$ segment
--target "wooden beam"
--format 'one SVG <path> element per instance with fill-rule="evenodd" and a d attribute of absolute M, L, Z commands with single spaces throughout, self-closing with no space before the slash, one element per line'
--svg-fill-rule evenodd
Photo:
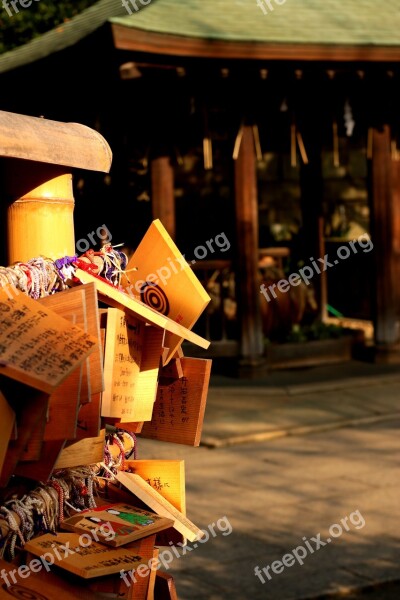
<path fill-rule="evenodd" d="M 390 127 L 386 125 L 379 129 L 374 127 L 373 134 L 373 151 L 371 165 L 372 219 L 372 238 L 374 245 L 375 267 L 374 289 L 375 297 L 374 309 L 375 339 L 378 352 L 381 351 L 381 356 L 388 354 L 395 344 L 399 342 L 398 319 L 398 314 L 400 303 L 400 293 L 398 271 L 400 240 L 400 229 L 398 223 L 400 216 L 395 200 L 398 200 L 399 190 L 394 188 L 394 181 L 398 181 L 398 167 L 396 162 L 396 173 L 393 172 L 390 144 Z"/>
<path fill-rule="evenodd" d="M 176 226 L 175 219 L 174 175 L 174 170 L 169 156 L 161 156 L 151 160 L 151 190 L 152 210 L 153 218 L 160 220 L 171 237 L 174 239 Z"/>
<path fill-rule="evenodd" d="M 400 62 L 400 46 L 362 46 L 318 44 L 299 44 L 271 43 L 244 41 L 245 42 L 202 39 L 144 31 L 136 28 L 113 24 L 112 29 L 115 47 L 121 50 L 137 51 L 153 54 L 175 56 L 232 59 L 317 61 L 342 62 L 360 61 L 371 62 Z"/>
<path fill-rule="evenodd" d="M 83 125 L 74 123 L 64 123 L 7 112 L 0 110 L 0 156 L 5 157 L 22 159 L 55 165 L 59 165 L 97 171 L 109 172 L 111 166 L 112 154 L 109 145 L 99 133 Z"/>
<path fill-rule="evenodd" d="M 255 150 L 252 127 L 244 126 L 238 158 L 235 162 L 235 193 L 237 228 L 237 238 L 240 242 L 240 251 L 238 255 L 238 298 L 241 323 L 241 354 L 243 359 L 252 363 L 258 362 L 263 352 L 263 345 L 260 309 L 260 285 L 258 271 L 258 254 L 259 250 L 258 227 L 258 211 Z"/>

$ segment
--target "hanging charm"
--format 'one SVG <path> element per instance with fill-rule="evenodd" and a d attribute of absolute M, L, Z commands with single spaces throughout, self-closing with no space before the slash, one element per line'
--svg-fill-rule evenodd
<path fill-rule="evenodd" d="M 237 160 L 238 159 L 241 143 L 243 137 L 244 129 L 243 124 L 241 124 L 235 140 L 235 142 L 232 156 L 233 160 Z"/>
<path fill-rule="evenodd" d="M 203 142 L 204 169 L 209 170 L 213 168 L 212 144 L 211 138 L 209 137 L 204 137 Z"/>
<path fill-rule="evenodd" d="M 340 166 L 339 147 L 338 125 L 336 120 L 334 120 L 332 124 L 333 140 L 333 164 L 336 169 Z"/>
<path fill-rule="evenodd" d="M 262 161 L 263 157 L 260 140 L 258 125 L 254 124 L 252 127 L 255 149 L 256 157 L 258 161 Z"/>
<path fill-rule="evenodd" d="M 355 122 L 353 116 L 352 109 L 349 100 L 347 99 L 344 105 L 344 122 L 346 130 L 346 134 L 349 138 L 353 135 L 353 131 L 355 126 Z"/>
<path fill-rule="evenodd" d="M 304 164 L 307 165 L 309 161 L 308 162 L 308 157 L 306 151 L 302 136 L 300 132 L 301 131 L 297 131 L 296 138 L 297 136 L 297 141 L 299 148 L 300 154 Z"/>
<path fill-rule="evenodd" d="M 292 123 L 291 128 L 291 167 L 294 168 L 297 166 L 297 161 L 296 140 L 296 127 L 295 123 Z"/>
<path fill-rule="evenodd" d="M 371 160 L 373 156 L 373 129 L 371 126 L 368 130 L 367 143 L 367 159 Z"/>

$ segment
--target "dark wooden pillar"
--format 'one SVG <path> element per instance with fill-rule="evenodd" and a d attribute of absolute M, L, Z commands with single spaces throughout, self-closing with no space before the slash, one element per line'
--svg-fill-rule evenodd
<path fill-rule="evenodd" d="M 235 201 L 236 205 L 238 262 L 238 291 L 239 317 L 241 321 L 241 357 L 243 366 L 256 367 L 262 363 L 263 343 L 260 309 L 260 284 L 258 275 L 259 233 L 255 149 L 252 128 L 245 125 L 238 158 L 235 162 Z"/>
<path fill-rule="evenodd" d="M 378 361 L 391 361 L 394 356 L 399 339 L 398 317 L 400 308 L 400 287 L 399 270 L 400 248 L 400 182 L 399 163 L 392 161 L 390 142 L 390 127 L 386 125 L 381 128 L 373 130 L 373 148 L 371 166 L 372 239 L 374 246 L 375 268 L 374 294 L 375 296 L 374 311 L 375 338 Z"/>
<path fill-rule="evenodd" d="M 316 260 L 325 256 L 324 227 L 322 212 L 323 188 L 322 161 L 322 146 L 320 136 L 320 130 L 318 126 L 318 121 L 314 122 L 309 118 L 303 124 L 302 133 L 307 154 L 308 163 L 301 162 L 300 172 L 302 224 L 301 235 L 301 247 L 302 257 L 306 265 L 310 264 L 312 259 Z M 321 321 L 326 317 L 327 291 L 327 273 L 323 271 L 312 280 L 318 305 L 318 315 Z"/>
<path fill-rule="evenodd" d="M 161 156 L 152 159 L 151 164 L 151 178 L 152 210 L 153 218 L 160 219 L 166 229 L 173 239 L 175 238 L 175 229 L 176 225 L 175 212 L 174 181 L 174 170 L 169 156 Z"/>

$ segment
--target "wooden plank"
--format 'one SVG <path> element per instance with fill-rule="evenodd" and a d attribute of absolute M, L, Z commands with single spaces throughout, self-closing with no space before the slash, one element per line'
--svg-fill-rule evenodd
<path fill-rule="evenodd" d="M 209 302 L 210 298 L 159 219 L 155 219 L 152 223 L 129 261 L 126 270 L 128 274 L 131 269 L 137 269 L 134 273 L 134 286 L 131 282 L 133 277 L 126 281 L 124 287 L 148 305 L 186 328 L 191 329 Z M 166 360 L 168 362 L 180 346 L 183 337 L 167 328 L 165 347 L 169 347 L 169 353 Z"/>
<path fill-rule="evenodd" d="M 141 551 L 141 555 L 146 559 L 142 566 L 137 569 L 130 574 L 132 580 L 132 584 L 129 588 L 127 596 L 128 600 L 147 600 L 147 595 L 150 582 L 150 578 L 152 573 L 152 566 L 155 564 L 150 562 L 154 556 L 155 549 L 154 546 L 156 542 L 156 536 L 149 536 L 151 537 L 140 540 L 145 547 Z"/>
<path fill-rule="evenodd" d="M 120 421 L 116 421 L 114 424 L 118 427 L 127 431 L 131 433 L 135 433 L 136 434 L 141 432 L 144 424 L 144 422 L 125 422 L 125 420 L 122 424 Z"/>
<path fill-rule="evenodd" d="M 83 548 L 80 544 L 80 535 L 76 533 L 57 533 L 57 535 L 47 534 L 35 538 L 26 543 L 24 549 L 39 557 L 46 553 L 50 560 L 50 554 L 54 565 L 86 579 L 118 573 L 122 570 L 130 570 L 138 568 L 143 562 L 143 557 L 137 553 L 137 548 L 134 543 L 126 547 L 114 548 L 92 541 L 89 547 Z M 65 557 L 61 547 L 68 547 L 75 552 Z"/>
<path fill-rule="evenodd" d="M 56 440 L 52 441 L 45 441 L 42 446 L 41 457 L 39 461 L 33 462 L 19 462 L 15 470 L 15 474 L 20 476 L 38 481 L 47 481 L 52 474 L 59 456 L 65 445 L 65 440 Z"/>
<path fill-rule="evenodd" d="M 11 598 L 17 598 L 29 600 L 75 600 L 79 597 L 80 600 L 98 600 L 98 595 L 88 589 L 84 589 L 72 584 L 63 576 L 63 572 L 54 573 L 49 567 L 45 568 L 44 564 L 34 556 L 28 553 L 24 563 L 29 569 L 23 568 L 20 570 L 21 576 L 18 572 L 18 566 L 0 559 L 0 570 L 2 574 L 3 584 L 0 588 L 0 598 L 6 600 L 11 600 Z"/>
<path fill-rule="evenodd" d="M 80 269 L 76 269 L 75 275 L 83 284 L 92 283 L 96 283 L 96 288 L 101 300 L 108 305 L 122 309 L 125 308 L 134 316 L 150 324 L 161 328 L 179 337 L 187 340 L 205 349 L 209 348 L 210 342 L 153 309 L 135 298 L 105 282 Z"/>
<path fill-rule="evenodd" d="M 116 476 L 118 481 L 156 513 L 166 517 L 172 518 L 175 522 L 173 527 L 192 542 L 204 536 L 202 531 L 184 515 L 169 502 L 155 489 L 144 480 L 139 475 L 131 473 L 119 472 Z"/>
<path fill-rule="evenodd" d="M 91 400 L 90 402 L 79 407 L 77 424 L 76 439 L 79 440 L 90 437 L 98 437 L 100 434 L 101 408 L 101 400 L 102 394 L 99 392 L 91 396 Z M 102 309 L 98 311 L 98 322 L 102 324 L 99 331 L 101 364 L 101 375 L 102 389 L 104 389 L 103 364 L 105 349 L 105 330 L 107 314 L 107 309 Z M 91 284 L 83 287 L 92 288 Z M 96 302 L 97 300 L 97 294 L 95 294 Z"/>
<path fill-rule="evenodd" d="M 79 402 L 79 393 L 81 385 L 82 371 L 79 366 L 75 372 L 68 376 L 55 392 L 50 395 L 48 413 L 44 434 L 44 441 L 50 441 L 72 439 L 76 437 Z"/>
<path fill-rule="evenodd" d="M 167 386 L 159 386 L 153 412 L 152 421 L 144 424 L 141 434 L 143 437 L 194 446 L 198 446 L 200 442 L 206 404 L 212 361 L 208 359 L 197 359 L 185 357 L 181 359 L 184 377 Z"/>
<path fill-rule="evenodd" d="M 104 341 L 100 329 L 100 314 L 98 306 L 98 302 L 97 293 L 95 285 L 85 285 L 83 288 L 85 295 L 86 312 L 88 333 L 93 336 L 98 340 L 98 350 L 92 353 L 89 357 L 89 366 L 91 386 L 91 395 L 101 393 L 104 389 L 103 365 Z"/>
<path fill-rule="evenodd" d="M 155 586 L 157 570 L 159 565 L 159 548 L 155 547 L 153 551 L 153 560 L 150 565 L 151 567 L 151 572 L 149 578 L 148 588 L 147 591 L 146 600 L 156 600 L 155 595 Z"/>
<path fill-rule="evenodd" d="M 91 438 L 98 437 L 100 430 L 100 425 L 101 397 L 101 393 L 98 393 L 91 396 L 91 401 L 80 406 L 77 415 L 76 440 L 81 440 L 85 438 Z"/>
<path fill-rule="evenodd" d="M 154 595 L 157 600 L 178 600 L 178 598 L 175 583 L 173 577 L 169 574 L 162 571 L 157 571 L 154 591 Z"/>
<path fill-rule="evenodd" d="M 88 465 L 98 463 L 104 460 L 105 429 L 103 429 L 98 437 L 88 437 L 74 443 L 63 449 L 59 456 L 55 465 L 56 469 L 70 468 L 83 465 Z"/>
<path fill-rule="evenodd" d="M 105 139 L 96 131 L 81 124 L 73 123 L 66 123 L 8 112 L 0 110 L 0 156 L 22 159 L 55 165 L 61 165 L 83 169 L 98 171 L 109 172 L 111 166 L 112 154 L 109 146 Z"/>
<path fill-rule="evenodd" d="M 160 373 L 160 380 L 177 379 L 181 379 L 183 376 L 183 370 L 180 358 L 172 358 L 169 363 L 161 368 Z"/>
<path fill-rule="evenodd" d="M 18 293 L 14 288 L 8 286 L 0 290 L 0 311 L 2 318 L 0 329 L 0 374 L 6 376 L 50 394 L 54 392 L 60 385 L 88 355 L 96 349 L 97 340 L 55 313 L 29 297 Z"/>
<path fill-rule="evenodd" d="M 137 541 L 132 545 L 127 545 L 130 549 L 134 548 L 138 555 L 142 557 L 141 566 L 139 568 L 139 573 L 136 571 L 123 571 L 118 575 L 99 578 L 87 582 L 88 587 L 93 591 L 115 598 L 141 600 L 147 600 L 146 593 L 149 585 L 149 581 L 152 572 L 146 567 L 154 555 L 155 534 Z"/>
<path fill-rule="evenodd" d="M 184 460 L 130 460 L 125 462 L 126 469 L 138 475 L 156 490 L 181 513 L 186 516 L 185 466 Z M 177 531 L 172 528 L 157 534 L 157 544 L 161 546 L 167 546 L 171 543 L 185 543 L 185 538 Z"/>
<path fill-rule="evenodd" d="M 13 429 L 15 424 L 15 420 L 16 416 L 14 411 L 9 404 L 6 399 L 4 395 L 0 391 L 0 416 L 1 414 L 0 423 L 0 474 L 2 471 L 3 465 L 7 452 L 8 445 L 12 435 Z"/>
<path fill-rule="evenodd" d="M 12 399 L 12 403 L 17 416 L 18 430 L 18 436 L 16 440 L 9 443 L 6 456 L 0 478 L 0 488 L 6 486 L 10 478 L 15 471 L 18 462 L 30 437 L 38 422 L 45 419 L 48 403 L 48 396 L 38 391 L 10 381 L 12 390 L 11 394 L 6 391 L 6 396 Z"/>
<path fill-rule="evenodd" d="M 19 462 L 27 462 L 40 460 L 44 440 L 44 436 L 46 425 L 46 419 L 40 419 L 37 424 L 34 428 L 26 445 L 23 450 L 23 452 L 19 458 Z"/>

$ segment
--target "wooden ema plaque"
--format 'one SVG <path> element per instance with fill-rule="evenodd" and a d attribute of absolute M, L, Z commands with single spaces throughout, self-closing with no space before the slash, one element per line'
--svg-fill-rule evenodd
<path fill-rule="evenodd" d="M 63 576 L 46 569 L 41 561 L 34 556 L 28 554 L 25 567 L 21 567 L 19 572 L 16 566 L 0 559 L 0 570 L 3 575 L 2 581 L 0 585 L 0 600 L 10 600 L 17 598 L 24 600 L 75 600 L 79 597 L 80 600 L 98 600 L 99 596 L 89 589 L 80 589 L 73 585 Z"/>
<path fill-rule="evenodd" d="M 168 528 L 173 524 L 173 520 L 126 503 L 113 503 L 108 505 L 103 505 L 97 508 L 83 511 L 78 514 L 65 519 L 60 525 L 62 529 L 79 533 L 86 533 L 90 534 L 96 532 L 99 542 L 112 547 L 120 547 Z M 105 534 L 102 533 L 101 527 L 105 528 Z M 111 528 L 113 535 L 109 536 Z"/>
<path fill-rule="evenodd" d="M 44 441 L 50 441 L 63 440 L 75 438 L 77 426 L 77 415 L 82 393 L 87 396 L 90 386 L 89 381 L 88 362 L 87 358 L 74 372 L 70 374 L 50 397 L 47 417 L 47 421 L 44 432 Z M 79 326 L 86 331 L 86 318 L 84 308 L 84 294 L 81 292 L 70 297 L 71 304 L 69 311 L 66 309 L 62 316 L 72 323 L 71 324 Z M 61 306 L 65 306 L 65 299 L 61 302 Z M 60 310 L 59 304 L 57 305 L 56 313 Z"/>
<path fill-rule="evenodd" d="M 61 568 L 84 578 L 93 578 L 118 573 L 122 570 L 130 570 L 138 568 L 143 562 L 143 557 L 137 553 L 137 542 L 119 548 L 115 548 L 93 541 L 86 547 L 80 546 L 80 535 L 76 533 L 57 533 L 57 535 L 47 534 L 34 538 L 25 544 L 24 549 L 39 557 L 44 555 L 46 560 Z M 66 555 L 65 547 L 70 550 Z M 85 544 L 89 542 L 85 539 Z"/>
<path fill-rule="evenodd" d="M 39 303 L 49 308 L 75 325 L 87 332 L 87 322 L 85 302 L 85 293 L 81 290 L 73 289 L 65 292 L 61 292 L 38 300 Z M 71 374 L 70 379 L 76 379 L 78 386 L 78 398 L 80 403 L 83 398 L 88 398 L 90 392 L 89 358 L 81 363 L 81 371 L 76 370 Z M 66 394 L 66 390 L 63 391 L 59 388 L 56 393 Z M 50 405 L 52 401 L 50 398 Z"/>
<path fill-rule="evenodd" d="M 118 575 L 103 577 L 87 581 L 86 585 L 93 591 L 109 596 L 112 598 L 131 600 L 149 600 L 149 589 L 154 586 L 155 580 L 155 574 L 157 566 L 158 549 L 154 547 L 155 543 L 155 535 L 151 535 L 138 541 L 135 546 L 138 554 L 142 557 L 143 562 L 136 571 L 127 571 Z"/>
<path fill-rule="evenodd" d="M 27 296 L 21 294 L 10 286 L 0 289 L 0 312 L 1 316 L 0 331 L 0 374 L 11 378 L 49 394 L 53 393 L 57 388 L 75 368 L 79 366 L 96 348 L 97 340 L 55 313 Z"/>
<path fill-rule="evenodd" d="M 157 390 L 158 371 L 162 347 L 163 331 L 149 326 L 148 328 L 141 320 L 127 316 L 125 312 L 111 307 L 108 311 L 107 321 L 104 368 L 105 390 L 102 397 L 101 413 L 103 417 L 119 418 L 123 422 L 139 422 L 151 419 Z"/>
<path fill-rule="evenodd" d="M 81 440 L 90 437 L 96 438 L 100 435 L 101 405 L 102 393 L 101 392 L 91 395 L 90 402 L 80 405 L 78 413 L 77 430 L 76 439 Z M 102 374 L 101 378 L 103 389 L 104 387 L 103 366 L 105 350 L 105 340 L 107 309 L 99 309 L 100 341 L 101 365 Z M 91 285 L 83 286 L 85 288 L 93 289 Z M 96 303 L 97 305 L 97 294 L 95 294 Z"/>
<path fill-rule="evenodd" d="M 185 465 L 183 460 L 130 460 L 125 462 L 126 469 L 138 475 L 159 493 L 179 511 L 186 517 Z M 171 541 L 174 544 L 186 542 L 185 538 L 178 532 L 175 529 L 171 528 L 164 532 L 160 532 L 157 536 L 157 544 L 163 546 L 168 546 Z"/>
<path fill-rule="evenodd" d="M 97 339 L 98 345 L 95 351 L 91 354 L 87 360 L 89 385 L 87 400 L 89 400 L 90 395 L 102 392 L 104 388 L 103 373 L 103 357 L 101 347 L 101 343 L 99 319 L 99 313 L 96 289 L 94 284 L 89 284 L 54 294 L 39 300 L 39 302 L 53 310 L 62 316 L 73 315 L 76 321 L 75 324 L 83 329 L 89 334 Z M 81 392 L 81 404 L 84 396 Z"/>
<path fill-rule="evenodd" d="M 63 449 L 61 453 L 58 457 L 54 468 L 59 469 L 71 468 L 78 466 L 95 464 L 104 461 L 105 430 L 101 430 L 99 437 L 94 437 L 86 438 L 74 443 Z"/>
<path fill-rule="evenodd" d="M 172 381 L 169 385 L 159 385 L 155 402 L 152 421 L 144 424 L 141 434 L 143 437 L 193 446 L 199 446 L 200 442 L 211 370 L 212 361 L 208 359 L 197 359 L 184 357 L 180 359 L 184 376 L 180 379 Z"/>
<path fill-rule="evenodd" d="M 77 424 L 75 440 L 82 440 L 88 437 L 93 438 L 98 437 L 100 430 L 100 423 L 101 401 L 102 393 L 98 393 L 91 396 L 91 401 L 85 404 L 80 405 L 77 417 Z M 73 440 L 71 440 L 72 444 Z"/>
<path fill-rule="evenodd" d="M 200 529 L 163 497 L 161 493 L 154 488 L 137 474 L 122 472 L 116 474 L 116 479 L 133 494 L 136 496 L 151 509 L 158 514 L 174 520 L 174 528 L 187 538 L 192 542 L 200 538 L 204 535 Z"/>
<path fill-rule="evenodd" d="M 153 221 L 136 250 L 130 259 L 126 269 L 129 278 L 124 287 L 129 290 L 143 302 L 186 328 L 191 329 L 209 302 L 210 298 L 159 219 Z M 169 348 L 165 364 L 170 360 L 182 342 L 182 337 L 173 332 L 168 332 L 166 336 L 165 346 Z M 131 269 L 134 279 L 130 274 Z"/>
<path fill-rule="evenodd" d="M 140 319 L 151 325 L 156 326 L 201 347 L 205 349 L 209 348 L 210 342 L 181 325 L 158 312 L 135 298 L 128 295 L 121 290 L 81 269 L 76 269 L 75 275 L 83 284 L 94 283 L 101 301 L 110 306 L 122 309 L 127 309 L 132 316 Z"/>

